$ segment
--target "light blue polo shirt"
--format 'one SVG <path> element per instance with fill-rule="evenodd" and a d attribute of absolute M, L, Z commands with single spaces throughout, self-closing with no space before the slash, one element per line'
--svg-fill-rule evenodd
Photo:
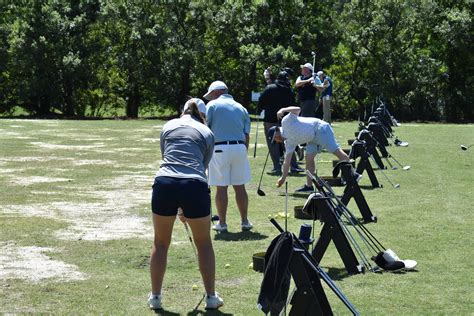
<path fill-rule="evenodd" d="M 206 117 L 208 125 L 214 134 L 215 142 L 230 141 L 245 141 L 246 139 L 245 134 L 250 134 L 250 118 L 246 109 L 239 103 L 235 101 L 231 95 L 227 94 L 223 94 L 216 99 L 211 101 L 207 105 L 207 112 Z"/>

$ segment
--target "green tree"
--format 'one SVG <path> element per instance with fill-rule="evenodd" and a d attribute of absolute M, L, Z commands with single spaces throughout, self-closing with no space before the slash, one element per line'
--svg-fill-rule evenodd
<path fill-rule="evenodd" d="M 55 110 L 68 116 L 77 114 L 77 106 L 76 101 L 81 90 L 86 88 L 90 71 L 87 62 L 87 58 L 91 53 L 85 41 L 89 25 L 94 21 L 97 10 L 97 3 L 93 1 L 49 1 L 34 1 L 30 7 L 22 3 L 9 5 L 9 10 L 12 16 L 8 42 L 10 60 L 7 66 L 11 75 L 12 85 L 16 87 L 12 97 L 20 106 L 33 113 L 40 114 L 48 114 Z"/>
<path fill-rule="evenodd" d="M 137 118 L 139 111 L 140 105 L 146 101 L 147 90 L 153 90 L 157 94 L 164 92 L 160 89 L 160 82 L 163 74 L 161 56 L 166 44 L 163 37 L 167 24 L 162 24 L 164 20 L 164 14 L 160 7 L 151 2 L 115 1 L 106 0 L 102 4 L 100 23 L 103 39 L 103 53 L 107 55 L 104 75 L 115 77 L 113 91 L 126 101 L 126 117 Z"/>

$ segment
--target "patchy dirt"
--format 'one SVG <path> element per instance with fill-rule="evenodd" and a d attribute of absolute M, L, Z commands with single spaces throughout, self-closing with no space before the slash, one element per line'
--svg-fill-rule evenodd
<path fill-rule="evenodd" d="M 32 176 L 28 177 L 11 177 L 11 182 L 16 183 L 14 184 L 26 186 L 39 183 L 46 183 L 63 182 L 67 182 L 72 181 L 72 179 L 62 178 L 58 178 L 39 176 Z"/>
<path fill-rule="evenodd" d="M 91 145 L 76 145 L 64 144 L 66 145 L 59 144 L 55 144 L 40 142 L 32 142 L 29 144 L 45 149 L 53 149 L 57 150 L 58 149 L 62 150 L 75 151 L 84 150 L 88 150 L 96 148 L 100 148 L 105 146 L 104 143 L 98 143 Z"/>
<path fill-rule="evenodd" d="M 0 244 L 0 279 L 20 279 L 27 280 L 34 283 L 37 283 L 46 279 L 52 279 L 63 282 L 87 279 L 87 275 L 79 271 L 77 266 L 65 263 L 61 261 L 55 260 L 49 257 L 44 253 L 51 252 L 59 252 L 57 249 L 32 246 L 24 247 L 20 247 L 11 242 L 7 243 L 4 242 Z"/>
<path fill-rule="evenodd" d="M 104 180 L 96 185 L 91 185 L 77 194 L 83 196 L 85 201 L 92 199 L 101 202 L 71 202 L 67 201 L 31 204 L 27 205 L 12 205 L 0 206 L 0 213 L 6 215 L 24 216 L 29 217 L 36 216 L 69 222 L 71 224 L 66 228 L 58 231 L 54 234 L 58 239 L 67 240 L 111 240 L 133 238 L 150 238 L 152 234 L 152 226 L 148 217 L 141 217 L 137 215 L 136 206 L 144 204 L 148 205 L 151 197 L 151 185 L 152 177 L 138 174 L 119 175 L 111 180 Z M 65 181 L 69 179 L 38 177 L 26 177 L 21 184 L 26 185 L 41 182 Z M 111 186 L 111 190 L 104 190 L 104 186 Z M 14 178 L 17 184 L 21 178 Z"/>

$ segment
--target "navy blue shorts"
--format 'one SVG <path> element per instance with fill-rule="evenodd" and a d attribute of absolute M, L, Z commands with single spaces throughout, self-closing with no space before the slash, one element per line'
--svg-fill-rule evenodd
<path fill-rule="evenodd" d="M 210 215 L 211 204 L 210 195 L 210 190 L 207 183 L 196 179 L 165 177 L 160 176 L 155 178 L 153 189 L 151 205 L 153 213 L 163 216 L 176 216 L 177 214 L 178 207 L 182 208 L 185 217 L 190 218 L 201 218 Z"/>

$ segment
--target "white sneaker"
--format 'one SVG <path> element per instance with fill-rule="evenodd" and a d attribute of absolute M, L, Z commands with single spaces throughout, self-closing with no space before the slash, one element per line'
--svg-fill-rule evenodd
<path fill-rule="evenodd" d="M 212 229 L 219 232 L 226 232 L 227 230 L 227 224 L 225 224 L 221 225 L 220 222 L 212 226 Z"/>
<path fill-rule="evenodd" d="M 214 310 L 224 305 L 224 301 L 223 300 L 219 295 L 216 291 L 214 296 L 210 295 L 208 295 L 206 296 L 206 300 L 205 309 L 208 310 Z"/>
<path fill-rule="evenodd" d="M 151 293 L 150 292 L 148 300 L 149 308 L 155 310 L 161 310 L 162 308 L 161 299 L 162 301 L 162 295 L 154 295 Z"/>
<path fill-rule="evenodd" d="M 253 227 L 252 223 L 251 222 L 247 220 L 247 222 L 243 222 L 241 223 L 241 227 L 242 231 L 248 231 L 252 229 Z"/>

